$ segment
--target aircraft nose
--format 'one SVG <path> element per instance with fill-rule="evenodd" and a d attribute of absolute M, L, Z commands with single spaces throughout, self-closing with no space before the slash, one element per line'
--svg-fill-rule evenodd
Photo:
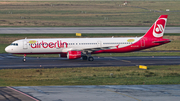
<path fill-rule="evenodd" d="M 10 49 L 8 45 L 5 49 L 5 50 L 8 54 L 10 51 Z"/>

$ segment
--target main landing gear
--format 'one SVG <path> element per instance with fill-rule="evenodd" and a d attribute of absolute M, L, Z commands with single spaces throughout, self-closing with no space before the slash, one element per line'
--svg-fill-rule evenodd
<path fill-rule="evenodd" d="M 83 60 L 93 61 L 95 59 L 91 56 L 85 56 L 87 55 L 83 56 L 82 57 Z"/>
<path fill-rule="evenodd" d="M 24 54 L 23 61 L 24 62 L 26 62 L 26 54 Z"/>
<path fill-rule="evenodd" d="M 94 59 L 91 55 L 89 58 L 88 56 L 88 61 L 93 61 Z"/>
<path fill-rule="evenodd" d="M 82 56 L 83 61 L 84 60 L 87 60 L 88 57 L 86 56 Z"/>

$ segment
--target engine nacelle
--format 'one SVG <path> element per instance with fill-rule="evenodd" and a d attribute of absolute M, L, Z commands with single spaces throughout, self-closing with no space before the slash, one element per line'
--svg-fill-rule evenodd
<path fill-rule="evenodd" d="M 67 56 L 68 59 L 76 59 L 81 58 L 81 51 L 68 51 Z"/>

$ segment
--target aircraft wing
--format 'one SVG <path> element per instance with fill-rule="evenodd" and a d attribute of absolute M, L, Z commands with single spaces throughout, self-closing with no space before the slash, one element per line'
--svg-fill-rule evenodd
<path fill-rule="evenodd" d="M 117 48 L 115 46 L 111 46 L 109 47 L 103 47 L 91 48 L 83 49 L 83 51 L 85 51 L 92 52 L 102 50 L 113 49 Z"/>
<path fill-rule="evenodd" d="M 119 45 L 118 46 L 114 46 L 102 47 L 98 47 L 90 48 L 76 49 L 71 49 L 74 50 L 85 52 L 91 53 L 92 52 L 102 50 L 113 49 L 117 49 Z"/>

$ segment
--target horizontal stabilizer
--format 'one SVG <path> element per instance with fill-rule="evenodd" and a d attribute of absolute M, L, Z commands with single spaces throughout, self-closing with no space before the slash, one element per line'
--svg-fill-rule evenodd
<path fill-rule="evenodd" d="M 172 42 L 169 40 L 166 40 L 162 41 L 155 41 L 152 43 L 163 43 Z"/>

